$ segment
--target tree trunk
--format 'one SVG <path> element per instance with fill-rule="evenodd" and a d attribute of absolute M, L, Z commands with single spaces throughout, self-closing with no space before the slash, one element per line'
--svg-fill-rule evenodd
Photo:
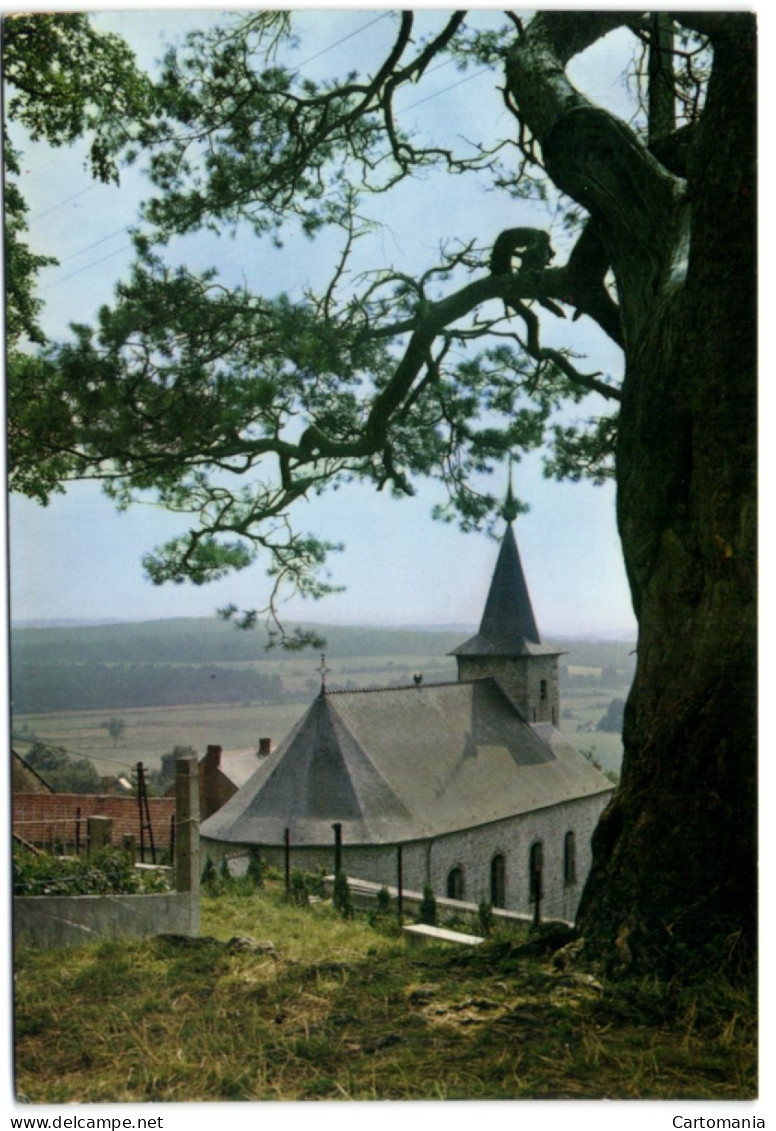
<path fill-rule="evenodd" d="M 714 963 L 732 970 L 753 957 L 756 932 L 756 592 L 755 588 L 756 360 L 753 37 L 741 35 L 716 43 L 715 76 L 689 174 L 692 221 L 691 251 L 685 285 L 651 310 L 644 334 L 627 355 L 617 459 L 618 523 L 639 626 L 637 674 L 626 710 L 622 785 L 594 836 L 594 863 L 580 911 L 580 928 L 592 945 L 623 965 L 669 972 Z"/>
<path fill-rule="evenodd" d="M 756 829 L 755 678 L 756 646 L 755 531 L 756 409 L 754 138 L 754 25 L 748 14 L 721 17 L 712 30 L 716 58 L 705 110 L 691 146 L 686 186 L 680 195 L 609 125 L 599 130 L 602 112 L 578 107 L 560 115 L 540 141 L 552 179 L 584 204 L 605 229 L 623 313 L 626 361 L 617 450 L 618 522 L 639 630 L 637 672 L 625 714 L 622 782 L 593 837 L 593 865 L 580 907 L 579 926 L 590 951 L 616 967 L 673 973 L 716 964 L 730 972 L 750 963 L 756 939 Z M 518 65 L 511 77 L 528 82 Z M 578 125 L 585 129 L 585 145 L 579 146 Z"/>

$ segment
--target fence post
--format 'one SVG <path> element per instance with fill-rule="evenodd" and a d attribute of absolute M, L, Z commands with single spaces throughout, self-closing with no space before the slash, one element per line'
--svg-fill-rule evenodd
<path fill-rule="evenodd" d="M 342 870 L 342 824 L 338 822 L 331 825 L 335 835 L 334 868 L 335 879 Z"/>
<path fill-rule="evenodd" d="M 112 818 L 104 816 L 89 816 L 87 820 L 87 855 L 90 859 L 98 851 L 111 843 L 113 822 Z"/>
<path fill-rule="evenodd" d="M 200 858 L 199 843 L 199 779 L 197 759 L 193 756 L 180 758 L 176 762 L 176 805 L 175 820 L 176 840 L 175 863 L 175 885 L 178 892 L 190 893 L 191 903 L 190 934 L 198 935 L 199 925 Z"/>
<path fill-rule="evenodd" d="M 397 911 L 398 923 L 400 927 L 403 925 L 403 849 L 401 844 L 397 844 Z"/>

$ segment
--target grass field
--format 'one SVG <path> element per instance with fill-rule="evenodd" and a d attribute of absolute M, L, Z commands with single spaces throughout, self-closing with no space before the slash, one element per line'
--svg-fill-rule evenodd
<path fill-rule="evenodd" d="M 648 1099 L 745 1100 L 756 1093 L 756 1043 L 753 1001 L 743 992 L 714 980 L 690 990 L 651 981 L 610 983 L 582 969 L 561 970 L 550 961 L 520 953 L 517 939 L 501 939 L 479 948 L 406 950 L 393 925 L 371 926 L 365 917 L 345 922 L 327 902 L 301 907 L 289 904 L 276 881 L 260 894 L 203 897 L 202 933 L 212 937 L 196 947 L 161 938 L 137 942 L 105 942 L 62 951 L 19 951 L 16 963 L 16 1093 L 31 1103 L 342 1099 Z M 274 950 L 243 951 L 226 945 L 228 938 L 245 935 L 272 942 Z"/>
<path fill-rule="evenodd" d="M 114 775 L 132 767 L 140 760 L 150 769 L 159 768 L 162 756 L 177 745 L 193 747 L 201 755 L 209 744 L 221 745 L 225 749 L 245 749 L 257 744 L 260 737 L 269 736 L 276 742 L 286 734 L 307 708 L 305 703 L 247 706 L 236 704 L 193 705 L 121 710 L 120 716 L 126 723 L 126 730 L 116 747 L 100 723 L 111 715 L 110 711 L 72 712 L 14 716 L 15 727 L 27 726 L 42 741 L 52 745 L 65 747 L 73 756 L 85 756 L 94 762 L 101 774 Z M 25 743 L 15 743 L 23 756 Z"/>

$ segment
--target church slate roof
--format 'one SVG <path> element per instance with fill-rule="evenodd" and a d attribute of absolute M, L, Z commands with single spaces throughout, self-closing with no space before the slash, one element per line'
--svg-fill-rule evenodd
<path fill-rule="evenodd" d="M 452 651 L 452 655 L 515 656 L 524 655 L 560 655 L 556 648 L 543 644 L 536 623 L 513 529 L 510 522 L 503 537 L 479 631 L 476 635 Z"/>
<path fill-rule="evenodd" d="M 565 742 L 550 727 L 541 738 L 493 678 L 476 681 L 425 685 L 380 690 L 322 693 L 295 727 L 241 789 L 202 825 L 203 837 L 239 844 L 282 844 L 286 827 L 295 845 L 331 844 L 333 822 L 341 822 L 343 841 L 349 844 L 395 844 L 470 828 L 556 804 L 609 791 L 612 785 Z"/>

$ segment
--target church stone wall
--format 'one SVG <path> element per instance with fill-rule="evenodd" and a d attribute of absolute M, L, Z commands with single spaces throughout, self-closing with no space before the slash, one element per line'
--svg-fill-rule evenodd
<path fill-rule="evenodd" d="M 499 656 L 464 655 L 458 657 L 458 680 L 463 681 L 480 679 L 490 676 L 495 678 L 524 714 L 528 722 L 548 722 L 559 726 L 559 685 L 558 662 L 556 655 L 523 657 Z M 542 694 L 543 681 L 546 691 Z"/>
<path fill-rule="evenodd" d="M 533 910 L 529 885 L 529 863 L 532 844 L 541 841 L 544 857 L 542 918 L 573 922 L 591 859 L 590 839 L 599 817 L 610 796 L 608 792 L 591 797 L 578 799 L 484 826 L 402 846 L 402 879 L 404 889 L 420 891 L 429 883 L 436 896 L 447 896 L 447 875 L 454 867 L 462 868 L 464 880 L 463 900 L 476 904 L 490 900 L 491 863 L 495 855 L 502 854 L 505 861 L 505 909 L 531 915 Z M 397 846 L 350 846 L 342 844 L 343 870 L 350 876 L 380 884 L 397 886 Z M 313 847 L 293 846 L 293 829 L 289 863 L 292 869 L 332 872 L 334 867 L 334 845 Z M 233 845 L 202 839 L 202 853 L 217 863 L 225 857 L 230 858 L 233 871 L 240 872 L 247 866 L 248 846 Z M 576 881 L 567 885 L 564 876 L 564 838 L 569 831 L 575 833 Z M 286 860 L 283 847 L 258 845 L 260 853 L 271 865 L 282 870 Z"/>
<path fill-rule="evenodd" d="M 439 838 L 434 841 L 429 857 L 432 886 L 436 894 L 445 895 L 448 873 L 455 867 L 462 868 L 464 885 L 463 898 L 470 902 L 490 901 L 491 862 L 497 854 L 503 855 L 505 862 L 505 909 L 528 914 L 533 911 L 530 893 L 529 866 L 531 847 L 536 841 L 541 841 L 544 855 L 542 917 L 573 921 L 583 886 L 591 865 L 590 839 L 610 793 L 593 797 L 580 799 L 486 826 Z M 575 833 L 576 881 L 566 885 L 564 878 L 564 838 L 569 831 Z"/>

